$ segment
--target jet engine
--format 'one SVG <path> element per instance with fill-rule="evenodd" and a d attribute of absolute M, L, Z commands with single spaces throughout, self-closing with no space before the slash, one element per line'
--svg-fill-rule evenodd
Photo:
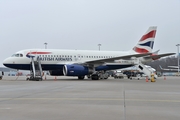
<path fill-rule="evenodd" d="M 66 76 L 83 76 L 93 73 L 93 70 L 88 67 L 80 65 L 75 65 L 71 64 L 73 65 L 64 65 L 63 70 L 63 74 Z"/>

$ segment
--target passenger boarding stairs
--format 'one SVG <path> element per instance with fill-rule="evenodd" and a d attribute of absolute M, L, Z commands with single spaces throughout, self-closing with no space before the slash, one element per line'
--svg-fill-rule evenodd
<path fill-rule="evenodd" d="M 151 79 L 151 75 L 154 74 L 154 73 L 150 71 L 146 66 L 145 68 L 145 65 L 141 63 L 140 63 L 136 65 L 135 65 L 137 69 L 141 72 L 143 72 L 146 76 L 147 74 L 148 79 Z"/>
<path fill-rule="evenodd" d="M 143 74 L 147 75 L 148 79 L 151 79 L 151 75 L 154 74 L 153 72 L 146 67 L 145 66 L 145 65 L 141 63 L 141 62 L 138 58 L 134 58 L 136 59 L 133 59 L 133 61 L 136 67 L 139 71 L 145 73 Z"/>
<path fill-rule="evenodd" d="M 42 71 L 41 62 L 39 58 L 39 56 L 35 57 L 33 57 L 35 56 L 31 57 L 30 68 L 30 76 L 29 80 L 38 80 L 36 81 L 41 80 L 42 80 Z"/>

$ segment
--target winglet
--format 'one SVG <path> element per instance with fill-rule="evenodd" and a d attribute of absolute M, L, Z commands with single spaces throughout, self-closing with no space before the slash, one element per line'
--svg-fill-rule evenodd
<path fill-rule="evenodd" d="M 161 50 L 158 50 L 154 52 L 153 51 L 152 55 L 158 55 L 158 52 Z"/>
<path fill-rule="evenodd" d="M 163 69 L 160 64 L 159 66 L 161 70 Z"/>

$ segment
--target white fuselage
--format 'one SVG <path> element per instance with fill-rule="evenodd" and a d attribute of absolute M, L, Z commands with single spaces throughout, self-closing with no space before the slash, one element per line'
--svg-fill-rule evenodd
<path fill-rule="evenodd" d="M 30 68 L 30 64 L 32 56 L 35 60 L 39 57 L 39 58 L 41 61 L 42 69 L 45 70 L 59 70 L 63 69 L 63 66 L 69 64 L 75 64 L 86 65 L 87 62 L 92 61 L 107 59 L 110 59 L 116 57 L 125 56 L 134 54 L 138 54 L 136 52 L 132 51 L 103 51 L 83 50 L 67 50 L 49 49 L 26 49 L 28 50 L 23 50 L 15 53 L 15 54 L 8 58 L 4 60 L 3 64 L 8 67 L 11 68 L 23 70 L 29 70 Z M 134 65 L 135 64 L 131 61 L 133 60 L 128 60 L 118 59 L 120 60 L 109 61 L 111 62 L 96 63 L 98 62 L 93 63 L 93 65 L 97 71 L 102 70 L 108 70 L 119 69 L 129 67 Z M 141 60 L 143 60 L 142 57 Z"/>

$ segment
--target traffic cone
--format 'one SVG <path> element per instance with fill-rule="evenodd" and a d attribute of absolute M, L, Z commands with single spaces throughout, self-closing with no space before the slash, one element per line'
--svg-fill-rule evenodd
<path fill-rule="evenodd" d="M 164 74 L 164 80 L 166 80 L 166 76 Z"/>
<path fill-rule="evenodd" d="M 148 82 L 148 77 L 146 77 L 146 82 Z"/>

